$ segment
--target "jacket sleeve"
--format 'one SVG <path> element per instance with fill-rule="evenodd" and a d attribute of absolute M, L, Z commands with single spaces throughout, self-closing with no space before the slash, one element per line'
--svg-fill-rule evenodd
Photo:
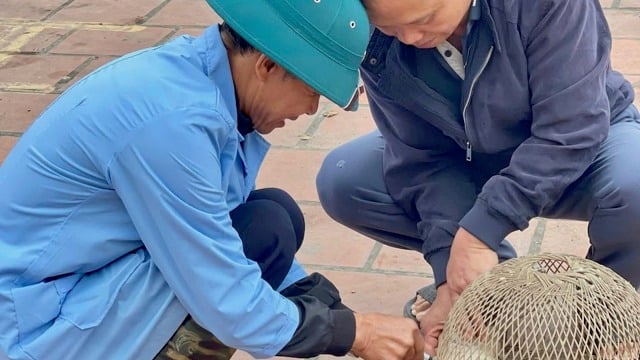
<path fill-rule="evenodd" d="M 527 55 L 532 115 L 531 136 L 516 148 L 509 166 L 487 182 L 473 207 L 459 224 L 493 248 L 510 232 L 527 227 L 530 219 L 543 213 L 545 209 L 557 202 L 565 189 L 582 175 L 595 158 L 599 146 L 606 137 L 608 132 L 610 117 L 606 86 L 606 77 L 610 67 L 611 38 L 603 13 L 597 0 L 566 1 L 562 0 L 547 0 L 543 1 L 523 1 L 522 37 Z"/>
<path fill-rule="evenodd" d="M 390 195 L 407 213 L 418 222 L 418 229 L 421 237 L 424 241 L 422 250 L 425 260 L 432 266 L 436 286 L 446 281 L 446 268 L 453 238 L 459 226 L 458 222 L 473 205 L 477 195 L 476 187 L 470 178 L 464 163 L 465 153 L 450 137 L 443 136 L 442 132 L 386 97 L 377 90 L 370 76 L 363 76 L 367 90 L 372 114 L 377 126 L 385 140 L 384 160 L 385 180 Z M 420 126 L 411 125 L 421 121 Z"/>
<path fill-rule="evenodd" d="M 214 111 L 195 108 L 186 108 L 162 115 L 144 125 L 113 158 L 107 170 L 112 185 L 120 197 L 153 261 L 187 312 L 202 326 L 214 334 L 226 345 L 244 350 L 259 358 L 274 356 L 291 338 L 299 323 L 299 312 L 297 306 L 262 281 L 259 266 L 245 257 L 240 237 L 232 226 L 226 201 L 222 163 L 235 161 L 224 149 L 229 146 L 230 133 L 235 130 L 233 124 Z"/>
<path fill-rule="evenodd" d="M 280 293 L 297 305 L 301 315 L 300 323 L 289 343 L 277 355 L 301 358 L 308 358 L 324 354 L 329 354 L 337 356 L 344 356 L 352 348 L 355 337 L 355 318 L 352 311 L 342 303 L 338 289 L 325 277 L 318 273 L 313 273 L 288 287 Z"/>

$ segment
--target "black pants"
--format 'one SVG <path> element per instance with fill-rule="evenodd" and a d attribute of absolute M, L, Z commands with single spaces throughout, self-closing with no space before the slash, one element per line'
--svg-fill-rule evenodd
<path fill-rule="evenodd" d="M 242 239 L 245 255 L 250 259 L 258 263 L 262 272 L 262 278 L 266 281 L 276 290 L 281 283 L 290 269 L 295 254 L 302 244 L 305 228 L 304 218 L 301 210 L 291 196 L 282 190 L 275 188 L 266 188 L 253 191 L 246 202 L 239 206 L 230 213 L 232 224 Z"/>

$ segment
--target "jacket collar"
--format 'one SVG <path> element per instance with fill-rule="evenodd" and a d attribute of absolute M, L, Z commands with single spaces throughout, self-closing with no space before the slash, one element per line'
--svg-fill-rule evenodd
<path fill-rule="evenodd" d="M 494 19 L 492 15 L 490 10 L 490 6 L 487 0 L 472 0 L 472 6 L 470 12 L 470 21 L 479 21 L 485 25 L 490 32 L 493 42 L 494 50 L 500 52 L 502 50 L 501 46 L 501 42 L 497 31 L 497 27 Z"/>

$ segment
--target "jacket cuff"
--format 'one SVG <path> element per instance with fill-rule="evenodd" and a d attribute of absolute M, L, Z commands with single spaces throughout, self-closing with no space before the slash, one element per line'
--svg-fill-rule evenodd
<path fill-rule="evenodd" d="M 331 316 L 331 326 L 333 330 L 333 336 L 331 342 L 327 347 L 326 353 L 337 356 L 344 356 L 352 349 L 355 339 L 356 330 L 355 317 L 352 311 L 347 309 L 337 309 L 335 310 L 330 310 Z"/>
<path fill-rule="evenodd" d="M 430 254 L 426 259 L 432 269 L 434 280 L 436 287 L 442 285 L 446 280 L 446 272 L 447 264 L 449 260 L 450 256 L 450 247 L 442 248 Z"/>
<path fill-rule="evenodd" d="M 483 242 L 493 250 L 497 252 L 500 244 L 508 234 L 518 229 L 518 227 L 505 217 L 489 207 L 483 200 L 478 199 L 472 208 L 462 219 L 459 223 L 459 225 Z"/>

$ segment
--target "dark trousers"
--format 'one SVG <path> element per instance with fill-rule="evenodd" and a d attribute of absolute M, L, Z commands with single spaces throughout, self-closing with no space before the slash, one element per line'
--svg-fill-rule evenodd
<path fill-rule="evenodd" d="M 302 244 L 305 228 L 304 218 L 301 210 L 292 197 L 282 190 L 275 188 L 268 188 L 253 191 L 246 202 L 239 206 L 230 213 L 232 224 L 240 236 L 246 256 L 250 259 L 256 261 L 262 270 L 262 278 L 270 284 L 272 288 L 277 289 L 287 274 L 292 264 L 295 254 Z"/>
<path fill-rule="evenodd" d="M 305 230 L 304 218 L 301 210 L 291 196 L 282 190 L 274 188 L 267 188 L 253 191 L 246 202 L 240 205 L 230 213 L 232 225 L 238 233 L 243 243 L 243 248 L 246 256 L 258 264 L 262 272 L 262 278 L 270 284 L 272 288 L 277 289 L 287 274 L 292 264 L 296 252 L 301 246 Z M 235 350 L 224 345 L 205 329 L 200 326 L 189 315 L 170 340 L 155 358 L 157 360 L 184 360 L 188 359 L 213 360 L 226 360 L 231 358 Z"/>
<path fill-rule="evenodd" d="M 587 257 L 612 269 L 636 287 L 640 286 L 640 205 L 640 115 L 635 107 L 631 106 L 613 120 L 607 139 L 603 143 L 593 163 L 579 179 L 567 188 L 563 195 L 555 205 L 542 211 L 541 217 L 589 221 L 588 232 L 591 246 Z M 409 217 L 405 211 L 393 201 L 386 188 L 383 177 L 383 159 L 384 141 L 379 132 L 375 131 L 344 144 L 328 154 L 317 177 L 317 189 L 322 206 L 333 219 L 354 230 L 387 245 L 400 248 L 420 251 L 423 244 L 418 228 L 418 220 Z M 501 160 L 491 156 L 475 157 L 472 166 L 480 188 L 487 177 L 498 172 Z M 498 250 L 498 255 L 501 260 L 517 256 L 514 250 L 505 239 Z"/>

